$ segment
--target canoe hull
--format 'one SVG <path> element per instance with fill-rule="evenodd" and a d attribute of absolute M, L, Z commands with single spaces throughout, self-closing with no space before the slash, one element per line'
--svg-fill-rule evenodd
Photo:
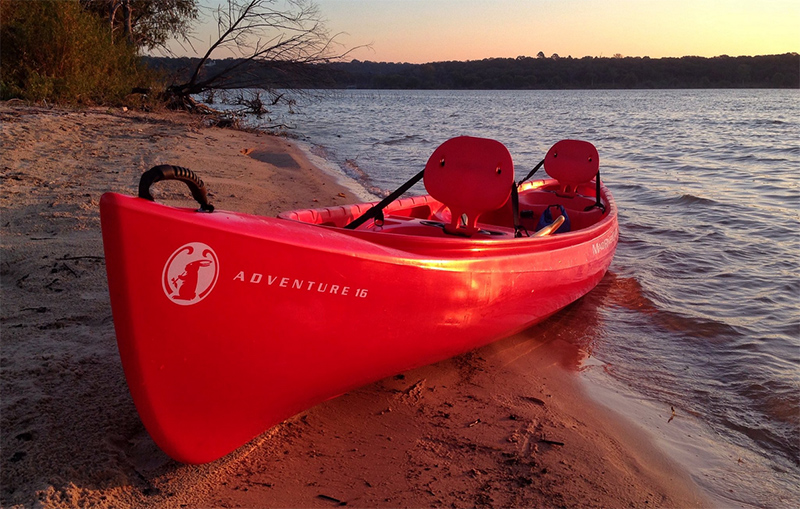
<path fill-rule="evenodd" d="M 185 463 L 204 463 L 225 455 L 291 415 L 364 384 L 479 347 L 535 324 L 587 293 L 599 282 L 611 263 L 618 236 L 616 213 L 593 228 L 543 239 L 520 239 L 490 243 L 458 239 L 425 240 L 418 245 L 402 243 L 399 234 L 382 244 L 374 236 L 285 220 L 225 212 L 205 213 L 165 206 L 108 192 L 101 200 L 101 217 L 112 308 L 122 362 L 136 408 L 153 439 L 170 456 Z"/>

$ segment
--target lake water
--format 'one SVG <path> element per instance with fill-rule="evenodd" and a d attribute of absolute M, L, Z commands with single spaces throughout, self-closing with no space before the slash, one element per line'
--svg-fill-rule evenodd
<path fill-rule="evenodd" d="M 494 138 L 506 144 L 514 158 L 518 179 L 536 165 L 554 142 L 567 137 L 594 142 L 600 153 L 602 177 L 619 206 L 620 244 L 609 273 L 596 290 L 563 313 L 559 336 L 570 338 L 586 355 L 580 372 L 596 386 L 599 399 L 636 418 L 680 459 L 697 482 L 723 506 L 796 507 L 800 504 L 800 160 L 800 90 L 547 91 L 348 91 L 303 97 L 292 111 L 276 111 L 262 124 L 287 123 L 313 153 L 375 194 L 394 188 L 419 171 L 436 146 L 452 136 L 467 135 Z M 411 193 L 424 194 L 421 184 Z"/>

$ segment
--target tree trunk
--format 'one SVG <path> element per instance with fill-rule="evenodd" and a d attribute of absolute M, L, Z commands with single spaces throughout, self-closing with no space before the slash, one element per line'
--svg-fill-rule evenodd
<path fill-rule="evenodd" d="M 124 26 L 125 36 L 127 41 L 130 45 L 134 45 L 134 40 L 132 30 L 132 9 L 130 4 L 130 0 L 122 0 L 123 9 L 124 15 Z"/>
<path fill-rule="evenodd" d="M 121 0 L 112 0 L 109 4 L 109 17 L 110 31 L 111 41 L 113 45 L 114 39 L 113 35 L 115 22 L 116 13 L 121 5 Z"/>

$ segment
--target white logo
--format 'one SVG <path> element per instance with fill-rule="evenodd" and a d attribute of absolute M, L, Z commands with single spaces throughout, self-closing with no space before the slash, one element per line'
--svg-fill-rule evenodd
<path fill-rule="evenodd" d="M 191 305 L 201 301 L 212 291 L 218 278 L 219 272 L 219 264 L 217 256 L 213 249 L 204 243 L 192 242 L 181 247 L 174 252 L 165 264 L 162 275 L 162 286 L 165 293 L 170 300 L 180 305 Z"/>

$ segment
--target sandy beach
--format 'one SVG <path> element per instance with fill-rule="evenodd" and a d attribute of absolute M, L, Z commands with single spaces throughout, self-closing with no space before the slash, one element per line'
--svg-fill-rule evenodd
<path fill-rule="evenodd" d="M 208 465 L 182 465 L 170 459 L 149 439 L 130 398 L 117 351 L 107 288 L 98 210 L 99 197 L 106 191 L 135 194 L 140 174 L 156 164 L 175 164 L 195 170 L 205 181 L 217 208 L 274 216 L 282 210 L 358 202 L 352 191 L 315 167 L 298 147 L 284 137 L 205 126 L 201 118 L 177 113 L 146 113 L 99 108 L 78 110 L 40 108 L 0 102 L 2 166 L 0 269 L 1 298 L 0 417 L 2 440 L 0 503 L 3 507 L 418 507 L 697 507 L 709 505 L 692 481 L 650 442 L 645 432 L 585 397 L 577 373 L 582 353 L 559 333 L 559 324 L 570 319 L 570 307 L 537 327 L 474 352 L 373 383 L 308 410 L 272 428 L 232 454 Z M 192 204 L 181 183 L 161 183 L 155 189 L 159 202 Z"/>

